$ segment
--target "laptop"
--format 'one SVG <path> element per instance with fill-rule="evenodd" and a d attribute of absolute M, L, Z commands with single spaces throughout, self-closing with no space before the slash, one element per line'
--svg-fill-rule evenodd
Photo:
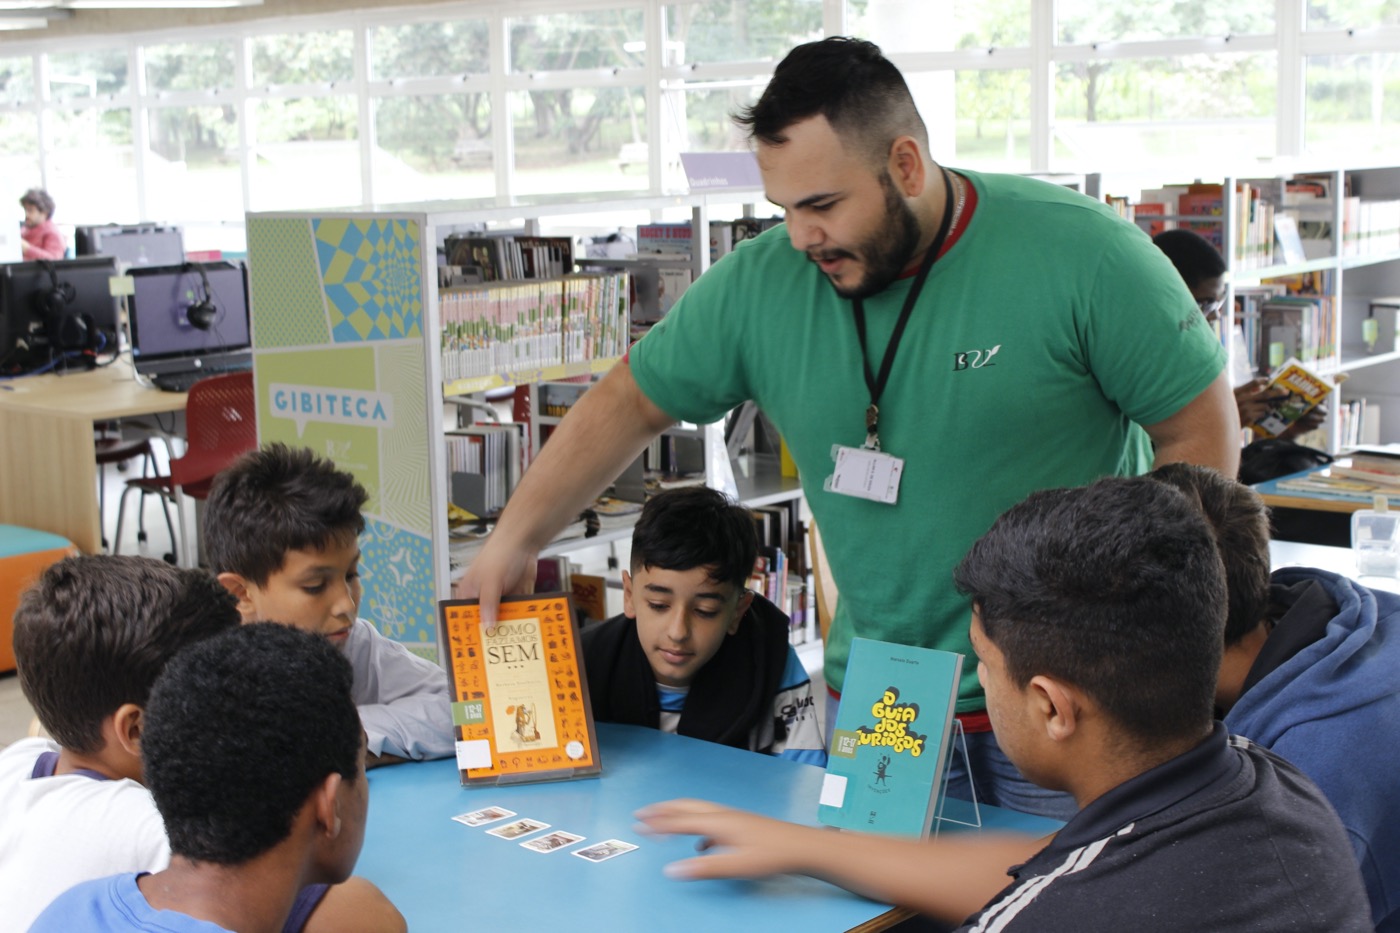
<path fill-rule="evenodd" d="M 137 373 L 166 391 L 185 391 L 199 379 L 218 374 L 252 369 L 246 265 L 217 261 L 213 263 L 134 267 L 128 271 L 135 285 L 128 306 L 133 365 Z"/>

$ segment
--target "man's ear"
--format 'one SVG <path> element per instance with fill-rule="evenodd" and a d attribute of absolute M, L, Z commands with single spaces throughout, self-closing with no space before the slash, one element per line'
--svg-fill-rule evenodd
<path fill-rule="evenodd" d="M 632 619 L 636 619 L 636 612 L 633 600 L 633 580 L 629 572 L 624 570 L 621 574 L 623 586 L 623 611 L 625 616 Z"/>
<path fill-rule="evenodd" d="M 329 839 L 336 839 L 341 831 L 342 823 L 339 811 L 339 791 L 343 778 L 339 773 L 333 772 L 325 777 L 312 792 L 311 806 L 316 819 L 319 834 L 323 834 Z"/>
<path fill-rule="evenodd" d="M 124 752 L 138 759 L 140 758 L 140 742 L 143 725 L 143 709 L 134 703 L 125 703 L 120 706 L 112 717 L 114 739 Z"/>
<path fill-rule="evenodd" d="M 253 602 L 251 593 L 252 587 L 245 578 L 239 574 L 231 572 L 225 572 L 217 575 L 217 580 L 237 599 L 237 608 L 244 622 L 257 621 L 256 607 Z"/>
<path fill-rule="evenodd" d="M 1064 741 L 1072 737 L 1078 729 L 1083 711 L 1082 697 L 1077 690 L 1054 678 L 1043 675 L 1036 675 L 1031 679 L 1026 688 L 1035 714 L 1039 717 L 1039 722 L 1049 738 L 1055 741 Z"/>
<path fill-rule="evenodd" d="M 905 197 L 912 198 L 921 195 L 927 182 L 927 161 L 917 140 L 910 136 L 902 136 L 897 138 L 891 146 L 887 168 L 897 190 Z"/>

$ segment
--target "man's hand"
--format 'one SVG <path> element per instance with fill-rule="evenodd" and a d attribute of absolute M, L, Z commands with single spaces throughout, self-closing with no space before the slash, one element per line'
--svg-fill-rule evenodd
<path fill-rule="evenodd" d="M 453 597 L 464 599 L 478 598 L 480 616 L 485 632 L 490 633 L 496 628 L 500 599 L 508 595 L 525 595 L 533 592 L 537 568 L 537 552 L 511 546 L 504 538 L 498 539 L 494 531 L 467 570 L 453 585 Z"/>
<path fill-rule="evenodd" d="M 1272 403 L 1284 397 L 1289 393 L 1283 389 L 1268 390 L 1268 378 L 1259 377 L 1233 389 L 1241 426 L 1249 426 L 1261 418 L 1270 410 Z"/>
<path fill-rule="evenodd" d="M 779 874 L 803 872 L 806 863 L 802 856 L 830 839 L 833 834 L 827 830 L 793 824 L 699 800 L 679 799 L 651 805 L 637 812 L 636 817 L 653 833 L 699 835 L 701 839 L 696 848 L 711 854 L 668 864 L 665 870 L 668 876 L 686 880 L 730 878 L 759 878 Z"/>

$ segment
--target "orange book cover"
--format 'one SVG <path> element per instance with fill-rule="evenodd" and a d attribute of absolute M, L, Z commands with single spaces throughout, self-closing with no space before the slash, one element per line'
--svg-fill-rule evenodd
<path fill-rule="evenodd" d="M 453 720 L 458 730 L 457 761 L 463 786 L 571 779 L 600 774 L 601 768 L 589 696 L 578 649 L 578 630 L 568 595 L 555 593 L 502 599 L 497 626 L 489 636 L 482 629 L 477 600 L 444 600 L 439 605 L 453 691 Z"/>

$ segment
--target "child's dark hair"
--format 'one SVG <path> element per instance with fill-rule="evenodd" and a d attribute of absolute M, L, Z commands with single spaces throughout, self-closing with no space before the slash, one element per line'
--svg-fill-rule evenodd
<path fill-rule="evenodd" d="M 158 674 L 179 649 L 240 624 L 236 601 L 208 572 L 176 568 L 162 561 L 134 556 L 91 555 L 68 558 L 49 567 L 23 596 L 14 617 L 14 646 L 21 688 L 47 733 L 65 749 L 88 755 L 103 749 L 102 722 L 126 702 L 144 707 Z"/>
<path fill-rule="evenodd" d="M 207 503 L 204 520 L 204 540 L 208 562 L 215 573 L 234 572 L 260 587 L 283 566 L 288 551 L 323 548 L 351 541 L 365 529 L 361 510 L 369 495 L 350 473 L 336 468 L 335 464 L 305 448 L 290 448 L 279 442 L 243 455 L 215 478 Z"/>
<path fill-rule="evenodd" d="M 313 790 L 332 772 L 357 781 L 362 728 L 352 696 L 352 671 L 349 662 L 325 638 L 271 622 L 246 624 L 180 652 L 158 680 L 147 707 L 142 749 L 145 780 L 164 821 L 172 853 L 189 859 L 226 865 L 242 864 L 288 838 L 294 818 Z"/>
<path fill-rule="evenodd" d="M 1222 276 L 1226 271 L 1226 263 L 1220 252 L 1211 242 L 1192 230 L 1182 228 L 1165 231 L 1156 235 L 1152 242 L 1170 259 L 1189 289 L 1194 288 L 1204 280 Z"/>
<path fill-rule="evenodd" d="M 631 549 L 631 568 L 634 573 L 643 568 L 683 571 L 699 567 L 707 568 L 711 580 L 721 583 L 731 583 L 742 590 L 753 570 L 757 553 L 757 544 L 753 519 L 750 512 L 722 493 L 706 486 L 691 486 L 664 491 L 648 499 L 634 530 Z"/>
<path fill-rule="evenodd" d="M 1221 659 L 1226 606 L 1224 571 L 1213 535 L 1199 507 L 1166 483 L 1145 477 L 1103 479 L 1087 487 L 1038 491 L 1003 514 L 975 544 L 954 572 L 957 587 L 971 597 L 986 636 L 1003 654 L 1010 679 L 1022 688 L 1038 673 L 1058 677 L 1083 689 L 1128 735 L 1147 745 L 1206 734 L 1213 716 L 1215 687 Z"/>
<path fill-rule="evenodd" d="M 55 203 L 52 197 L 46 190 L 37 188 L 30 188 L 20 198 L 20 206 L 32 206 L 44 214 L 46 218 L 51 218 L 55 210 Z"/>

